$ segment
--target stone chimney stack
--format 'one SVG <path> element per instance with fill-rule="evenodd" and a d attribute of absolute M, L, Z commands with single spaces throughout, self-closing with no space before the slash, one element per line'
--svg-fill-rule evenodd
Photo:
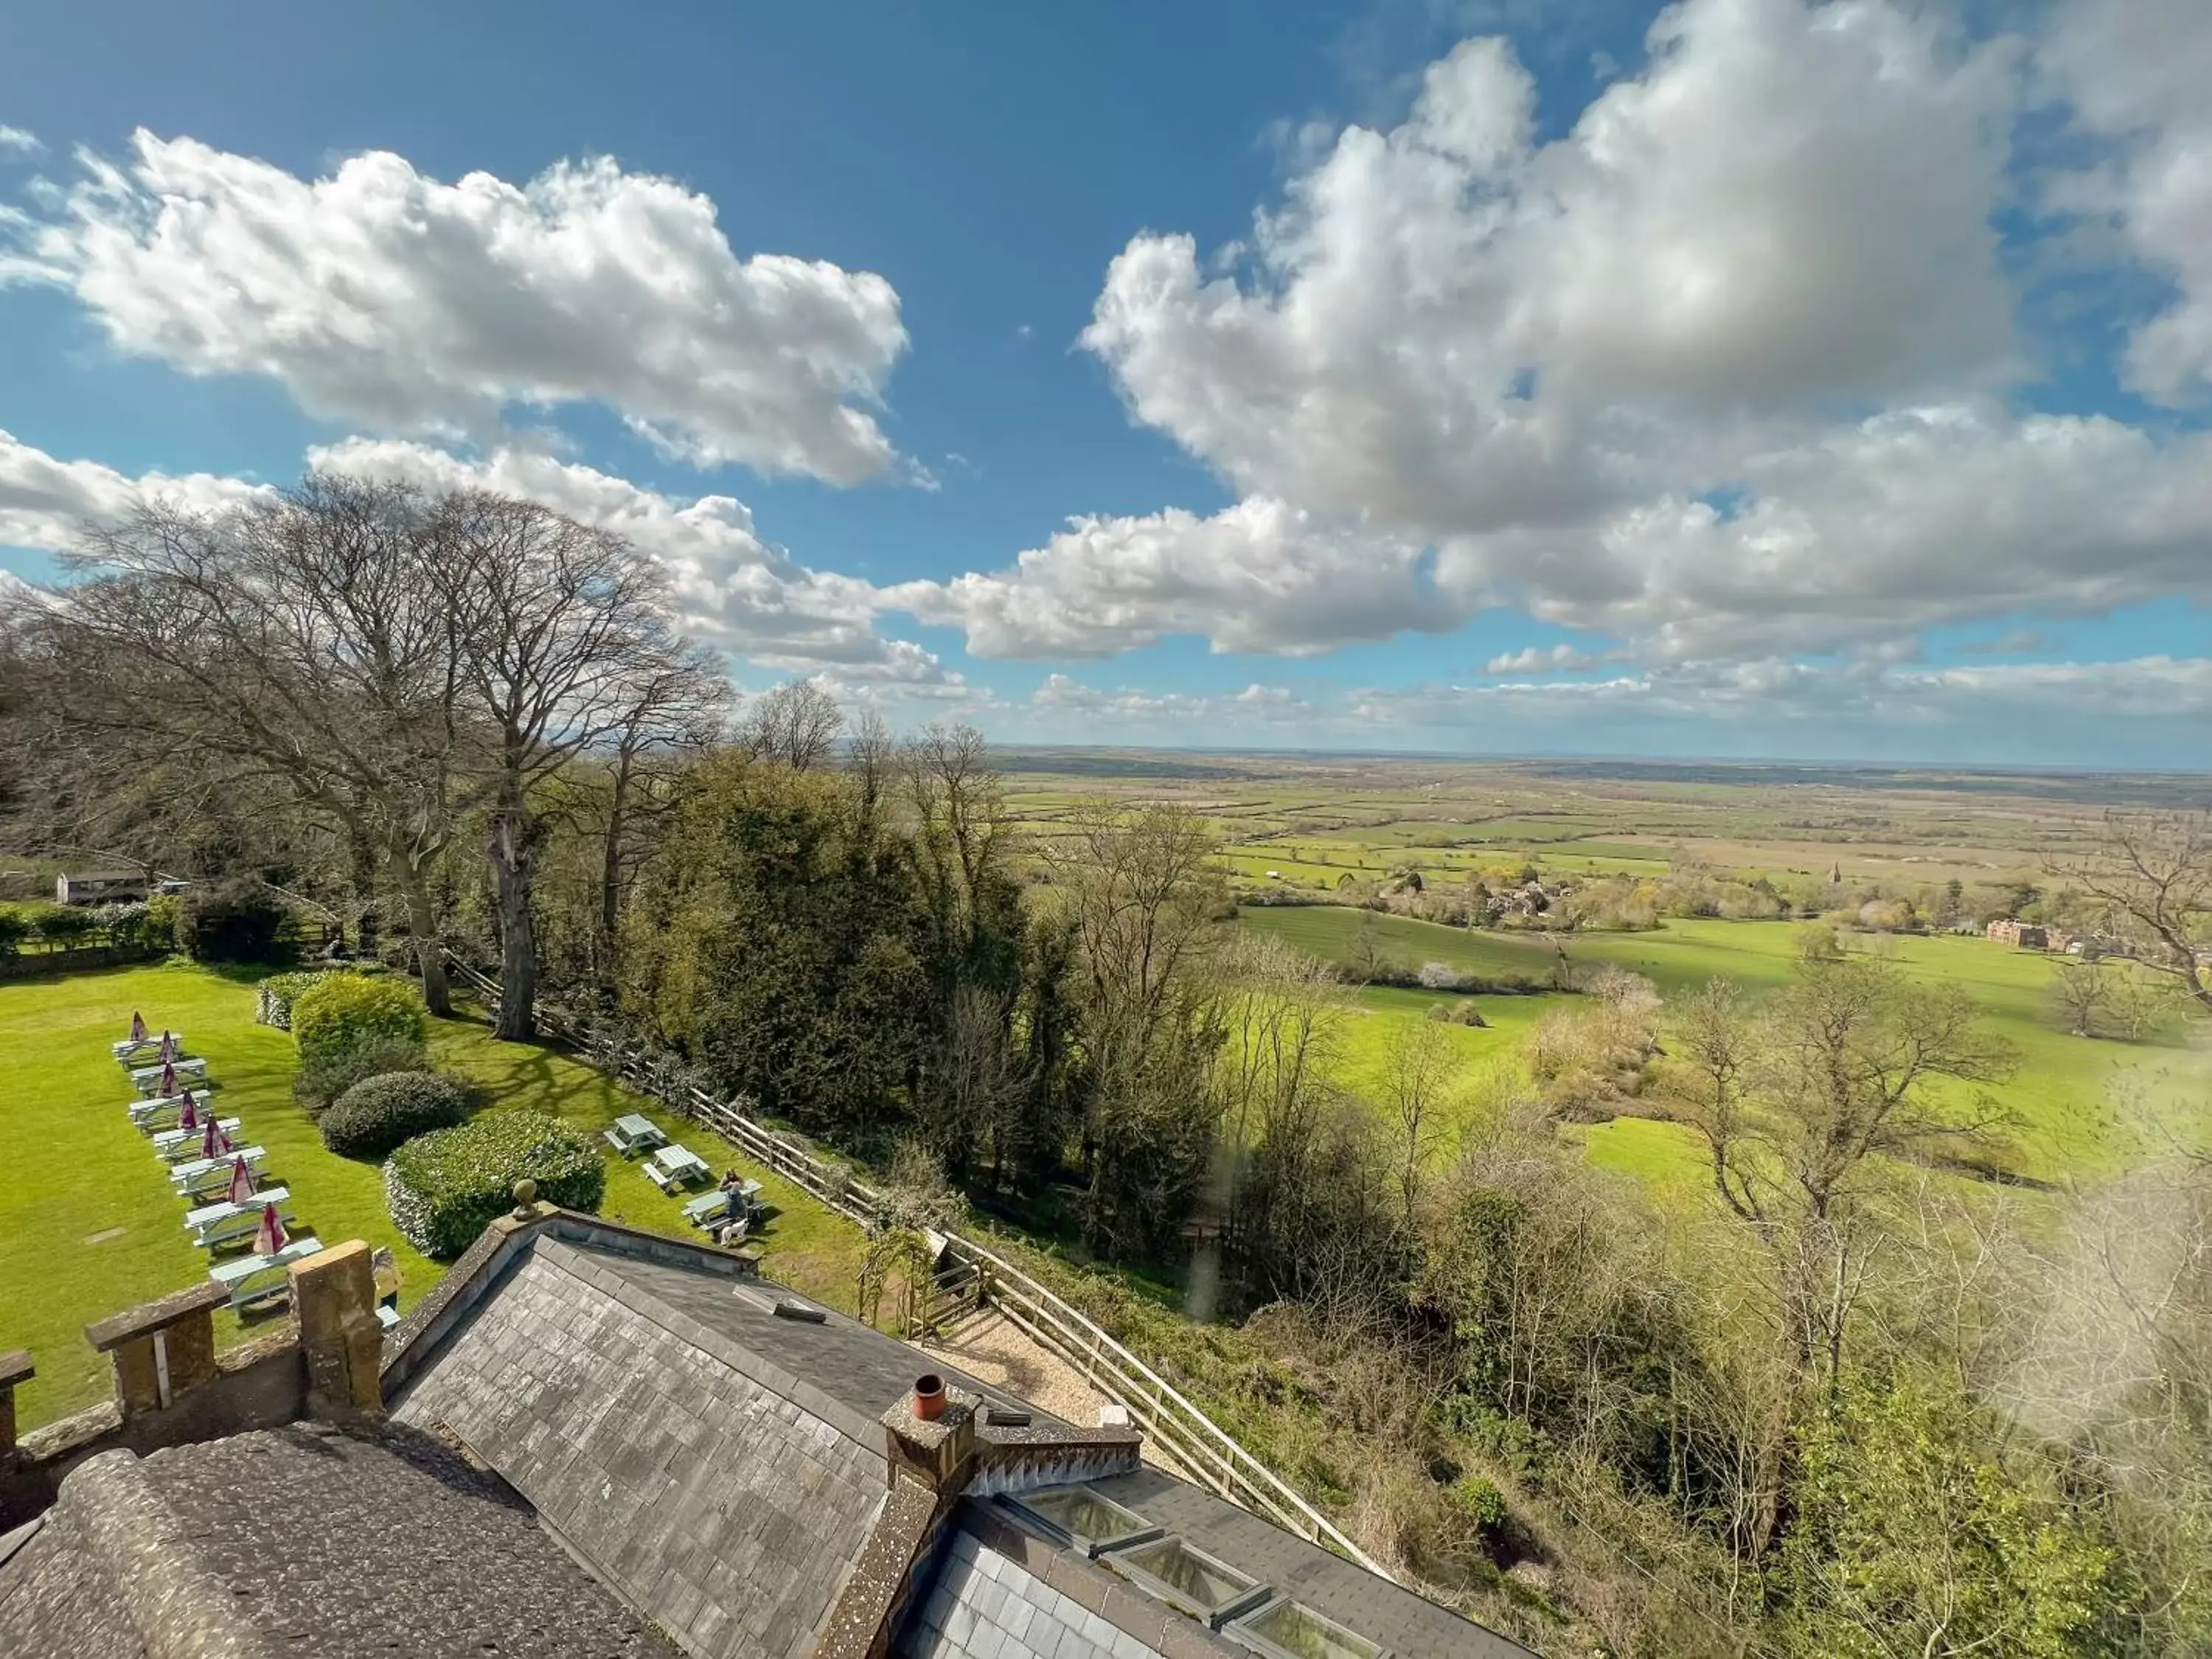
<path fill-rule="evenodd" d="M 375 1313 L 375 1295 L 370 1248 L 356 1239 L 321 1251 L 295 1265 L 290 1271 L 295 1310 L 307 1386 L 307 1407 L 310 1414 L 325 1418 L 381 1412 L 382 1327 Z"/>
<path fill-rule="evenodd" d="M 976 1452 L 976 1420 L 981 1402 L 977 1395 L 945 1385 L 933 1375 L 919 1380 L 921 1384 L 936 1384 L 934 1391 L 924 1387 L 884 1413 L 891 1483 L 896 1486 L 902 1476 L 947 1497 L 963 1491 L 973 1472 Z M 933 1418 L 922 1416 L 933 1394 L 941 1402 Z"/>

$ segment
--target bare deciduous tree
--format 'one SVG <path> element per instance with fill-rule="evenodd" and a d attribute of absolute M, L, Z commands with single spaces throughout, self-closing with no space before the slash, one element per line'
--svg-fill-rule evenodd
<path fill-rule="evenodd" d="M 2144 966 L 2167 977 L 2204 1012 L 2212 1012 L 2212 992 L 2200 953 L 2212 948 L 2212 809 L 2185 812 L 2106 812 L 2099 845 L 2087 854 L 2046 857 L 2046 868 L 2102 908 L 2107 929 L 2129 941 Z"/>
<path fill-rule="evenodd" d="M 1405 1027 L 1393 1047 L 1384 1072 L 1383 1103 L 1395 1131 L 1401 1158 L 1398 1179 L 1407 1226 L 1414 1223 L 1421 1178 L 1443 1133 L 1438 1121 L 1454 1065 L 1453 1046 L 1445 1029 L 1429 1020 Z"/>
<path fill-rule="evenodd" d="M 2103 1021 L 2115 1000 L 2116 986 L 2114 971 L 2100 962 L 2073 958 L 2055 963 L 2051 985 L 2052 1007 L 2070 1034 L 2086 1038 L 2103 1035 Z"/>
<path fill-rule="evenodd" d="M 846 718 L 833 697 L 814 681 L 801 679 L 783 684 L 755 700 L 742 714 L 735 740 L 759 758 L 777 762 L 800 771 L 820 768 L 830 760 Z"/>
<path fill-rule="evenodd" d="M 458 729 L 452 618 L 424 564 L 425 501 L 407 488 L 318 474 L 292 491 L 216 514 L 148 502 L 119 524 L 88 526 L 73 567 L 87 574 L 30 624 L 50 669 L 65 680 L 50 710 L 118 755 L 150 764 L 197 767 L 240 789 L 268 789 L 291 805 L 362 833 L 403 902 L 427 1002 L 441 1013 L 447 1001 L 438 915 L 429 874 L 453 832 Z"/>
<path fill-rule="evenodd" d="M 486 805 L 501 951 L 501 997 L 495 1035 L 512 1041 L 532 1036 L 538 963 L 531 894 L 541 827 L 537 792 L 578 757 L 601 746 L 635 739 L 656 686 L 683 689 L 693 703 L 712 670 L 678 636 L 671 613 L 667 576 L 659 563 L 610 532 L 581 525 L 533 501 L 465 490 L 443 498 L 431 524 L 429 540 L 455 640 L 456 704 L 480 740 L 471 746 L 476 793 Z"/>
<path fill-rule="evenodd" d="M 1964 1103 L 1938 1083 L 1988 1083 L 2010 1075 L 2011 1048 L 1982 1031 L 1973 1003 L 1955 988 L 1909 982 L 1893 964 L 1874 957 L 1805 963 L 1796 981 L 1753 1012 L 1725 981 L 1712 983 L 1684 1010 L 1676 1111 L 1705 1140 L 1715 1190 L 1729 1212 L 1750 1227 L 1775 1263 L 1784 1342 L 1802 1374 L 1820 1361 L 1832 1380 L 1838 1374 L 1847 1334 L 1883 1232 L 1882 1219 L 1868 1200 L 1886 1176 L 1888 1160 L 1920 1158 L 1984 1139 L 2006 1115 L 1986 1097 Z"/>

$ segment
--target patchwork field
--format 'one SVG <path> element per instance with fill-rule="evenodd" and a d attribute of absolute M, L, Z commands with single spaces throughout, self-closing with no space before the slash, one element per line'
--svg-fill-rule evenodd
<path fill-rule="evenodd" d="M 2149 1108 L 2172 1121 L 2204 1110 L 2212 1096 L 2212 1063 L 2178 1018 L 2147 1041 L 2132 1043 L 2079 1038 L 2055 1026 L 2048 1006 L 2051 959 L 1972 938 L 1881 938 L 1863 944 L 1893 956 L 1914 977 L 1961 985 L 1986 1012 L 1990 1028 L 2014 1043 L 2021 1057 L 2015 1077 L 1995 1091 L 2019 1119 L 2002 1163 L 2014 1172 L 2044 1181 L 2111 1172 L 2142 1154 L 2142 1134 L 2114 1109 L 2114 1083 L 2141 1089 Z M 1647 976 L 1669 998 L 1723 976 L 1755 994 L 1780 987 L 1796 969 L 1798 927 L 1788 922 L 1679 921 L 1650 932 L 1566 935 L 1570 963 L 1615 965 Z M 1406 918 L 1373 915 L 1371 923 L 1384 957 L 1415 966 L 1432 960 L 1485 975 L 1549 975 L 1555 950 L 1540 936 L 1457 929 Z M 1332 906 L 1245 908 L 1239 925 L 1269 933 L 1323 960 L 1348 962 L 1356 934 L 1372 913 Z M 1600 1126 L 1589 1133 L 1594 1159 L 1620 1168 L 1665 1167 L 1681 1132 L 1650 1124 Z M 1494 1030 L 1467 1032 L 1470 1057 L 1509 1055 L 1516 1039 L 1557 996 L 1474 998 Z M 1371 1020 L 1423 1017 L 1434 995 L 1370 990 L 1360 994 Z M 1357 1046 L 1379 1048 L 1389 1035 L 1379 1024 Z"/>
<path fill-rule="evenodd" d="M 2188 805 L 2203 799 L 2203 781 L 2175 775 L 2041 775 L 1814 767 L 1532 761 L 1491 762 L 1404 757 L 1021 750 L 1008 754 L 1010 803 L 1034 842 L 1048 845 L 1090 800 L 1169 799 L 1204 816 L 1224 841 L 1224 867 L 1241 882 L 1261 881 L 1273 869 L 1287 885 L 1318 889 L 1407 868 L 1448 880 L 1503 863 L 1529 863 L 1544 871 L 1656 875 L 1686 863 L 1747 874 L 1817 874 L 1838 866 L 1847 878 L 1911 882 L 1998 882 L 2032 876 L 2046 852 L 2080 846 L 2106 806 Z"/>
<path fill-rule="evenodd" d="M 244 1141 L 266 1147 L 268 1177 L 289 1187 L 300 1214 L 295 1236 L 311 1232 L 329 1243 L 356 1238 L 392 1248 L 404 1275 L 403 1311 L 428 1292 L 446 1271 L 408 1246 L 386 1216 L 379 1165 L 330 1153 L 290 1091 L 297 1055 L 289 1034 L 253 1023 L 255 975 L 173 964 L 0 983 L 0 1133 L 8 1178 L 0 1184 L 0 1350 L 30 1349 L 39 1374 L 16 1397 L 25 1428 L 102 1401 L 110 1389 L 108 1363 L 83 1342 L 83 1325 L 199 1280 L 210 1257 L 190 1243 L 164 1168 L 123 1111 L 130 1090 L 107 1046 L 126 1032 L 132 1010 L 185 1033 L 191 1053 L 208 1058 L 220 1115 L 241 1118 Z M 514 1106 L 550 1112 L 594 1133 L 623 1112 L 642 1111 L 719 1170 L 735 1166 L 762 1180 L 778 1214 L 757 1237 L 776 1278 L 841 1307 L 852 1307 L 860 1250 L 859 1229 L 780 1178 L 747 1162 L 720 1139 L 612 1085 L 594 1071 L 547 1048 L 494 1042 L 484 1025 L 458 1018 L 434 1023 L 433 1059 L 480 1088 L 490 1109 Z M 677 1201 L 659 1193 L 636 1167 L 611 1158 L 604 1213 L 656 1231 L 686 1234 Z M 269 1316 L 218 1315 L 218 1340 L 234 1343 Z"/>

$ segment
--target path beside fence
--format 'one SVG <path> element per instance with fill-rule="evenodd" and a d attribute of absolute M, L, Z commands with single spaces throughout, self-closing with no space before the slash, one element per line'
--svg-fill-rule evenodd
<path fill-rule="evenodd" d="M 1387 1578 L 1396 1576 L 1369 1557 L 1322 1514 L 1127 1346 L 1038 1280 L 973 1238 L 956 1233 L 948 1236 L 944 1262 L 929 1302 L 933 1310 L 986 1303 L 1074 1369 L 1094 1390 L 1123 1407 L 1164 1457 L 1199 1485 Z M 623 1046 L 594 1037 L 564 1010 L 542 1002 L 535 1014 L 541 1030 L 562 1041 L 604 1073 L 631 1085 L 717 1133 L 745 1154 L 865 1226 L 873 1222 L 880 1206 L 877 1189 L 750 1117 L 734 1103 L 721 1103 L 682 1081 L 676 1064 L 651 1055 L 641 1044 Z M 451 958 L 454 971 L 490 1002 L 497 999 L 497 982 L 455 956 Z"/>

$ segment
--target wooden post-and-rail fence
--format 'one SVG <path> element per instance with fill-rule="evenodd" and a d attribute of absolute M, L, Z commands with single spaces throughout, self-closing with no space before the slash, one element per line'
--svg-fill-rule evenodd
<path fill-rule="evenodd" d="M 1195 1483 L 1385 1577 L 1396 1578 L 1133 1351 L 1040 1281 L 971 1237 L 951 1232 L 924 1307 L 930 1328 L 955 1308 L 988 1305 L 1073 1368 L 1094 1390 L 1125 1409 L 1158 1455 Z M 710 1128 L 746 1155 L 864 1226 L 873 1224 L 882 1208 L 878 1189 L 749 1116 L 736 1102 L 722 1103 L 684 1082 L 675 1061 L 652 1054 L 644 1044 L 620 1044 L 595 1036 L 566 1011 L 542 1000 L 535 1012 L 539 1029 L 563 1042 L 598 1068 Z M 497 982 L 449 951 L 453 969 L 491 1005 L 498 1001 Z"/>

